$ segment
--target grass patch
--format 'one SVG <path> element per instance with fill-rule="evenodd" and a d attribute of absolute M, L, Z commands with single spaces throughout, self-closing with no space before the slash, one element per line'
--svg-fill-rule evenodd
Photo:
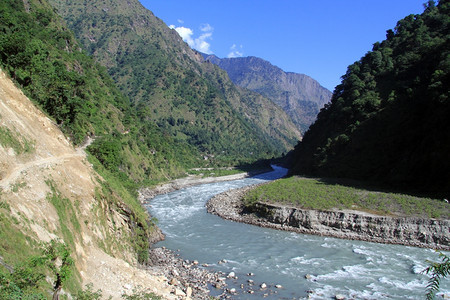
<path fill-rule="evenodd" d="M 27 256 L 36 254 L 38 252 L 36 250 L 37 244 L 34 240 L 25 235 L 18 227 L 17 220 L 13 219 L 9 210 L 9 204 L 7 208 L 3 205 L 0 209 L 0 256 L 2 256 L 5 261 L 12 265 L 16 264 L 24 260 Z"/>
<path fill-rule="evenodd" d="M 75 249 L 74 237 L 73 233 L 81 234 L 81 227 L 79 222 L 74 208 L 71 201 L 68 198 L 62 197 L 61 193 L 57 190 L 55 182 L 51 180 L 46 180 L 46 183 L 50 188 L 52 192 L 48 194 L 47 198 L 50 202 L 55 208 L 57 212 L 59 219 L 59 223 L 61 232 L 64 238 L 64 241 L 74 249 Z"/>
<path fill-rule="evenodd" d="M 0 144 L 5 148 L 12 148 L 16 154 L 31 153 L 35 150 L 35 142 L 27 139 L 18 133 L 14 133 L 8 128 L 4 127 L 0 127 Z"/>
<path fill-rule="evenodd" d="M 218 166 L 207 168 L 196 168 L 190 169 L 187 173 L 190 175 L 197 175 L 205 177 L 216 177 L 232 175 L 244 173 L 248 173 L 252 176 L 258 174 L 272 171 L 271 162 L 270 160 L 261 160 L 256 162 L 247 164 L 241 164 L 237 166 L 233 167 L 218 167 Z"/>
<path fill-rule="evenodd" d="M 50 187 L 51 191 L 47 196 L 47 198 L 49 201 L 55 208 L 58 215 L 59 223 L 59 227 L 65 243 L 69 246 L 72 251 L 75 251 L 75 245 L 74 234 L 81 235 L 81 227 L 75 210 L 73 206 L 71 201 L 67 198 L 63 197 L 61 193 L 58 190 L 54 181 L 50 179 L 46 180 L 46 184 Z M 66 289 L 73 292 L 80 289 L 81 285 L 81 279 L 80 275 L 76 269 L 74 265 L 70 267 L 73 275 L 72 279 L 66 283 Z"/>
<path fill-rule="evenodd" d="M 129 243 L 133 248 L 137 256 L 138 262 L 143 263 L 148 260 L 148 250 L 150 246 L 148 239 L 152 231 L 155 222 L 149 219 L 148 213 L 142 206 L 137 197 L 136 187 L 131 188 L 125 184 L 128 178 L 123 178 L 105 168 L 93 155 L 88 155 L 88 159 L 93 165 L 95 170 L 102 176 L 104 180 L 98 180 L 102 188 L 96 190 L 95 197 L 98 201 L 105 200 L 107 204 L 115 208 L 122 213 L 126 215 L 130 218 L 132 231 Z M 118 248 L 117 242 L 112 245 L 103 245 L 109 249 L 110 247 Z M 104 221 L 106 221 L 106 215 Z"/>
<path fill-rule="evenodd" d="M 16 183 L 11 186 L 11 188 L 12 192 L 16 193 L 20 190 L 19 189 L 26 187 L 27 183 L 26 185 L 26 182 L 19 182 L 21 183 Z"/>
<path fill-rule="evenodd" d="M 257 187 L 246 194 L 244 198 L 244 205 L 249 206 L 257 202 L 277 203 L 299 207 L 305 209 L 329 210 L 336 209 L 348 209 L 359 210 L 384 215 L 392 215 L 411 216 L 429 218 L 437 218 L 448 219 L 450 215 L 450 205 L 438 199 L 425 198 L 396 193 L 373 191 L 343 185 L 335 183 L 329 183 L 316 179 L 297 177 L 291 177 L 282 179 Z"/>

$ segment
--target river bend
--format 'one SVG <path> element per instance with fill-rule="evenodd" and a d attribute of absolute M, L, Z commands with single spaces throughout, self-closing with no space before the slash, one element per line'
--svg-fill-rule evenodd
<path fill-rule="evenodd" d="M 390 245 L 306 235 L 264 228 L 228 221 L 207 213 L 205 207 L 206 202 L 213 196 L 228 190 L 279 178 L 285 174 L 285 169 L 276 168 L 274 172 L 263 174 L 256 177 L 232 181 L 207 184 L 191 187 L 155 197 L 148 206 L 149 213 L 160 221 L 158 225 L 166 236 L 166 240 L 156 244 L 179 252 L 184 259 L 197 260 L 202 264 L 206 263 L 213 271 L 234 272 L 239 279 L 227 282 L 240 293 L 233 299 L 259 299 L 263 297 L 270 299 L 295 299 L 307 297 L 308 293 L 312 299 L 330 299 L 339 294 L 348 298 L 365 299 L 424 299 L 425 287 L 429 278 L 420 272 L 427 267 L 426 260 L 438 261 L 438 255 L 433 250 L 395 245 Z M 441 294 L 450 295 L 450 285 L 447 279 L 441 283 Z M 268 285 L 268 289 L 260 290 L 259 285 L 264 282 Z M 254 285 L 249 286 L 248 279 L 254 280 Z M 256 290 L 254 294 L 246 293 L 250 289 Z M 283 288 L 274 288 L 278 283 Z M 255 273 L 250 278 L 247 273 Z M 226 263 L 218 262 L 226 259 Z"/>

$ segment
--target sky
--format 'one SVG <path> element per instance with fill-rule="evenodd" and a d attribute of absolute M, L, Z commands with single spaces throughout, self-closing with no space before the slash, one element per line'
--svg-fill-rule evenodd
<path fill-rule="evenodd" d="M 427 0 L 197 0 L 193 1 L 181 0 L 140 0 L 143 6 L 150 10 L 170 27 L 176 30 L 191 47 L 205 53 L 214 54 L 220 58 L 231 57 L 254 56 L 264 59 L 286 71 L 305 74 L 315 79 L 323 86 L 331 91 L 341 82 L 340 77 L 346 73 L 347 66 L 358 60 L 370 50 L 375 42 L 385 40 L 387 29 L 394 29 L 398 20 L 410 14 L 419 14 L 423 12 L 423 4 Z"/>

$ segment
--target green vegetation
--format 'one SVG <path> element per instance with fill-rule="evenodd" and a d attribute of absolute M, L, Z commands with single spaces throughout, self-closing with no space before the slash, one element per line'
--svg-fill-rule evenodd
<path fill-rule="evenodd" d="M 60 233 L 59 235 L 63 237 L 64 247 L 62 248 L 61 244 L 51 244 L 46 251 L 46 255 L 52 255 L 56 257 L 61 257 L 62 260 L 66 255 L 68 259 L 69 251 L 75 251 L 75 242 L 76 238 L 81 236 L 81 228 L 76 211 L 72 203 L 68 198 L 62 197 L 61 193 L 59 192 L 55 183 L 50 179 L 45 182 L 50 188 L 51 192 L 47 196 L 48 200 L 55 208 L 58 216 Z M 79 289 L 81 280 L 80 276 L 73 263 L 68 263 L 68 265 L 64 267 L 64 272 L 69 272 L 69 271 L 75 275 L 68 283 L 68 288 L 72 291 Z M 57 273 L 58 276 L 63 276 L 64 278 L 58 278 L 58 282 L 61 280 L 66 280 L 66 275 Z"/>
<path fill-rule="evenodd" d="M 115 85 L 103 67 L 96 63 L 81 50 L 71 32 L 63 26 L 59 16 L 54 13 L 52 7 L 45 1 L 29 1 L 29 7 L 25 8 L 23 1 L 13 0 L 0 3 L 0 65 L 20 86 L 29 97 L 45 111 L 76 144 L 80 144 L 89 136 L 99 136 L 91 149 L 105 165 L 119 177 L 123 173 L 138 185 L 143 185 L 145 180 L 160 181 L 167 178 L 180 176 L 187 166 L 194 166 L 200 156 L 192 146 L 182 142 L 175 142 L 173 138 L 162 132 L 146 115 L 144 111 L 138 114 L 136 109 Z M 32 151 L 34 144 L 6 129 L 0 128 L 0 143 L 14 149 L 18 153 Z M 106 155 L 113 145 L 115 151 Z"/>
<path fill-rule="evenodd" d="M 64 244 L 55 240 L 40 245 L 40 254 L 27 257 L 23 262 L 19 263 L 7 270 L 0 269 L 0 299 L 49 299 L 48 291 L 49 287 L 53 292 L 53 297 L 57 297 L 61 289 L 72 274 L 73 266 L 74 262 L 70 255 L 69 248 Z M 51 289 L 46 280 L 46 277 L 50 277 L 54 282 Z"/>
<path fill-rule="evenodd" d="M 63 287 L 67 289 L 66 284 L 73 274 L 73 269 L 74 261 L 71 256 L 71 252 L 68 246 L 61 242 L 56 240 L 51 240 L 50 242 L 39 245 L 39 253 L 27 256 L 23 261 L 12 266 L 7 265 L 0 257 L 0 299 L 13 299 L 36 300 L 59 299 L 59 293 Z M 71 290 L 73 299 L 80 300 L 99 300 L 103 298 L 101 290 L 93 291 L 92 284 L 88 284 L 83 291 L 79 286 Z M 131 295 L 122 294 L 122 298 L 129 300 L 157 300 L 162 298 L 152 293 L 137 289 L 134 289 Z M 53 281 L 52 286 L 47 282 L 49 278 Z"/>
<path fill-rule="evenodd" d="M 97 199 L 128 211 L 135 226 L 134 237 L 130 237 L 141 262 L 145 261 L 149 235 L 152 229 L 147 213 L 138 203 L 136 189 L 142 185 L 146 185 L 182 175 L 187 166 L 192 166 L 196 164 L 197 151 L 186 143 L 176 142 L 146 118 L 145 114 L 138 114 L 128 99 L 120 93 L 104 68 L 97 64 L 81 50 L 71 32 L 63 26 L 60 18 L 46 1 L 27 1 L 26 8 L 22 0 L 0 1 L 0 65 L 34 102 L 44 110 L 77 145 L 90 136 L 96 140 L 88 149 L 95 158 L 94 166 L 107 181 Z M 48 183 L 52 190 L 49 199 L 55 207 L 61 220 L 60 229 L 68 245 L 73 246 L 73 234 L 78 232 L 80 224 L 76 220 L 75 209 L 67 198 L 61 197 L 55 184 L 50 181 Z M 26 153 L 32 151 L 33 143 L 11 131 L 2 127 L 0 131 L 0 143 L 4 146 L 13 148 L 16 153 Z M 21 186 L 17 185 L 12 189 L 18 191 Z"/>
<path fill-rule="evenodd" d="M 151 292 L 147 292 L 142 290 L 137 289 L 133 289 L 133 294 L 130 295 L 122 294 L 122 298 L 126 300 L 159 300 L 163 298 L 159 296 L 158 296 Z"/>
<path fill-rule="evenodd" d="M 17 218 L 12 215 L 9 204 L 5 201 L 0 201 L 0 254 L 3 259 L 11 264 L 17 264 L 26 260 L 27 257 L 38 253 L 34 250 L 37 246 L 37 242 L 32 239 L 23 232 L 18 229 L 19 221 Z"/>
<path fill-rule="evenodd" d="M 244 198 L 245 205 L 250 206 L 257 202 L 279 203 L 299 207 L 305 209 L 332 210 L 333 209 L 346 209 L 359 210 L 378 214 L 389 215 L 413 216 L 429 218 L 437 218 L 448 219 L 450 216 L 450 210 L 447 204 L 443 201 L 434 199 L 417 197 L 396 193 L 373 191 L 344 185 L 338 181 L 322 180 L 298 177 L 293 177 L 282 179 L 266 184 L 260 186 L 248 192 Z"/>
<path fill-rule="evenodd" d="M 215 177 L 233 175 L 238 174 L 246 172 L 245 171 L 238 169 L 208 168 L 206 169 L 195 169 L 197 170 L 192 169 L 187 172 L 190 175 L 198 175 L 204 177 Z"/>
<path fill-rule="evenodd" d="M 97 0 L 86 2 L 50 0 L 76 35 L 87 52 L 93 55 L 98 62 L 107 67 L 109 73 L 123 93 L 129 97 L 141 121 L 154 122 L 163 133 L 178 143 L 186 143 L 208 157 L 208 161 L 195 161 L 194 167 L 222 165 L 229 166 L 255 161 L 261 158 L 270 158 L 292 148 L 299 138 L 294 132 L 295 126 L 288 128 L 289 121 L 282 111 L 266 99 L 235 87 L 229 79 L 226 73 L 210 63 L 201 63 L 200 57 L 185 44 L 176 33 L 171 30 L 151 13 L 139 5 L 138 0 L 127 3 L 111 0 L 103 1 Z"/>
<path fill-rule="evenodd" d="M 441 0 L 437 6 L 433 1 L 428 1 L 425 11 L 420 15 L 411 15 L 398 22 L 394 30 L 387 30 L 386 40 L 374 44 L 373 49 L 358 61 L 348 67 L 347 73 L 342 77 L 342 83 L 336 87 L 331 102 L 320 112 L 316 121 L 295 149 L 292 174 L 304 174 L 323 177 L 336 177 L 375 181 L 390 186 L 444 197 L 450 195 L 450 142 L 450 124 L 447 119 L 450 114 L 450 49 L 448 45 L 450 20 L 450 2 Z"/>
<path fill-rule="evenodd" d="M 5 127 L 0 127 L 0 145 L 4 147 L 4 148 L 8 148 L 9 147 L 13 149 L 16 154 L 30 153 L 34 151 L 34 142 L 31 141 L 22 136 L 17 133 L 14 133 L 9 129 Z"/>
<path fill-rule="evenodd" d="M 74 297 L 77 300 L 101 300 L 102 298 L 102 292 L 101 290 L 93 291 L 93 284 L 91 283 L 87 285 L 86 285 L 84 290 L 82 290 L 78 291 Z"/>
<path fill-rule="evenodd" d="M 148 292 L 135 288 L 134 287 L 132 295 L 125 294 L 121 294 L 121 298 L 127 300 L 159 300 L 163 298 L 151 292 Z M 75 300 L 99 300 L 103 299 L 103 295 L 101 290 L 94 291 L 92 290 L 93 286 L 92 284 L 88 284 L 85 289 L 78 292 L 75 296 Z"/>
<path fill-rule="evenodd" d="M 19 190 L 20 189 L 26 187 L 26 182 L 17 182 L 19 183 L 15 183 L 11 186 L 11 190 L 13 193 L 17 193 Z"/>
<path fill-rule="evenodd" d="M 227 167 L 205 168 L 196 168 L 188 170 L 187 174 L 192 175 L 201 175 L 204 177 L 215 177 L 231 175 L 243 173 L 258 174 L 268 172 L 273 170 L 270 165 L 273 160 L 260 160 L 250 164 L 244 164 L 234 167 Z"/>
<path fill-rule="evenodd" d="M 148 260 L 149 238 L 150 234 L 155 230 L 154 220 L 150 220 L 147 211 L 141 205 L 137 197 L 137 193 L 136 189 L 126 188 L 127 184 L 122 181 L 105 167 L 93 156 L 88 156 L 89 160 L 94 166 L 98 173 L 102 176 L 103 180 L 98 180 L 101 186 L 101 190 L 96 190 L 96 198 L 99 203 L 103 202 L 119 211 L 130 219 L 132 232 L 132 236 L 128 238 L 137 255 L 138 262 L 144 263 Z M 120 247 L 111 236 L 109 238 L 110 244 L 105 244 L 104 247 L 107 252 L 111 252 L 111 248 Z M 106 212 L 101 209 L 99 217 L 100 221 L 106 226 L 106 216 L 100 216 Z M 125 176 L 123 179 L 128 180 Z"/>
<path fill-rule="evenodd" d="M 439 289 L 440 284 L 441 280 L 447 277 L 450 273 L 450 257 L 449 257 L 442 253 L 438 254 L 443 262 L 436 263 L 438 262 L 429 262 L 430 266 L 425 269 L 424 272 L 426 275 L 431 273 L 431 277 L 427 285 L 426 296 L 426 300 L 430 300 L 434 299 L 434 296 Z"/>
<path fill-rule="evenodd" d="M 70 32 L 62 26 L 57 15 L 55 15 L 48 4 L 31 1 L 29 11 L 26 10 L 22 1 L 13 0 L 0 3 L 0 62 L 2 66 L 30 97 L 46 111 L 76 143 L 80 143 L 88 133 L 97 130 L 106 130 L 114 126 L 109 120 L 98 121 L 98 114 L 101 113 L 100 107 L 104 107 L 104 113 L 112 112 L 113 107 L 105 97 L 112 97 L 117 105 L 125 108 L 125 98 L 118 93 L 107 80 L 104 70 L 93 64 L 92 60 L 80 52 L 75 40 Z M 98 105 L 94 104 L 94 97 Z"/>
<path fill-rule="evenodd" d="M 39 258 L 41 264 L 44 264 L 51 272 L 55 279 L 53 286 L 54 291 L 53 298 L 58 298 L 59 293 L 63 286 L 70 277 L 75 269 L 74 260 L 70 257 L 71 253 L 68 247 L 64 244 L 55 240 L 51 240 L 50 242 L 45 245 L 43 252 L 43 256 Z"/>
<path fill-rule="evenodd" d="M 51 193 L 47 197 L 49 201 L 54 207 L 58 215 L 59 223 L 61 232 L 65 242 L 73 249 L 75 249 L 75 239 L 74 234 L 81 235 L 81 227 L 75 210 L 70 200 L 64 197 L 62 197 L 61 193 L 57 189 L 56 184 L 51 180 L 46 180 L 46 184 L 50 187 Z"/>

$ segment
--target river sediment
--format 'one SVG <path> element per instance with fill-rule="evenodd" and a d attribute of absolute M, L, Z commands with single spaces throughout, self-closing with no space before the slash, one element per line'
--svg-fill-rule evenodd
<path fill-rule="evenodd" d="M 208 201 L 207 206 L 208 212 L 229 220 L 275 229 L 322 236 L 327 236 L 345 239 L 420 247 L 450 251 L 450 245 L 449 220 L 424 219 L 413 217 L 400 217 L 382 216 L 356 211 L 330 211 L 308 210 L 280 205 L 264 203 L 256 203 L 250 210 L 244 206 L 241 199 L 246 192 L 255 186 L 250 186 L 239 189 L 231 190 L 217 195 Z"/>
<path fill-rule="evenodd" d="M 219 297 L 225 297 L 228 291 L 227 289 L 226 276 L 224 273 L 211 271 L 205 265 L 201 267 L 197 261 L 191 261 L 182 259 L 179 254 L 163 247 L 149 249 L 149 262 L 143 267 L 154 273 L 162 275 L 167 281 L 172 288 L 172 294 L 182 299 L 211 299 L 210 287 L 216 287 L 216 293 L 222 295 Z"/>

